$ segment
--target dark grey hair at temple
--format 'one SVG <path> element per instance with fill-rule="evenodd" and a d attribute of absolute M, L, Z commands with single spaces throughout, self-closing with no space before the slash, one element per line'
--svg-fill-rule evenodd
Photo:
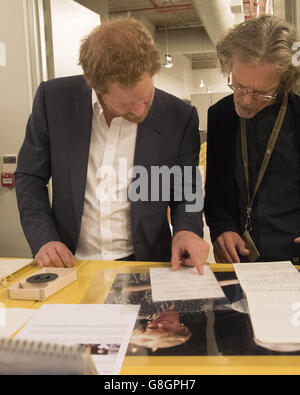
<path fill-rule="evenodd" d="M 293 58 L 295 54 L 293 47 L 296 42 L 300 41 L 294 26 L 274 16 L 266 15 L 256 19 L 250 19 L 232 29 L 226 37 L 217 44 L 217 51 L 222 71 L 224 75 L 229 75 L 232 70 L 233 60 L 236 59 L 244 63 L 253 63 L 257 64 L 264 63 L 271 63 L 282 72 L 282 78 L 281 91 L 293 93 L 299 95 L 300 93 L 300 66 L 295 65 Z"/>

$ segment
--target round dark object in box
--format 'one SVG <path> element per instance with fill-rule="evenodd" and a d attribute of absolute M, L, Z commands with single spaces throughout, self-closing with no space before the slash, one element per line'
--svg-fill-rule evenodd
<path fill-rule="evenodd" d="M 42 283 L 49 282 L 53 281 L 58 278 L 58 274 L 54 273 L 40 273 L 42 274 L 37 274 L 30 277 L 26 279 L 27 282 L 32 283 Z"/>

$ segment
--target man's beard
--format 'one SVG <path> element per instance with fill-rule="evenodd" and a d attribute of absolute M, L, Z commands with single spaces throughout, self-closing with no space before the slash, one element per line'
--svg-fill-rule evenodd
<path fill-rule="evenodd" d="M 140 117 L 136 117 L 135 115 L 129 113 L 124 115 L 123 114 L 123 118 L 130 122 L 137 123 L 142 123 L 146 118 L 149 112 L 151 107 L 150 106 L 146 108 L 144 113 L 143 116 Z"/>

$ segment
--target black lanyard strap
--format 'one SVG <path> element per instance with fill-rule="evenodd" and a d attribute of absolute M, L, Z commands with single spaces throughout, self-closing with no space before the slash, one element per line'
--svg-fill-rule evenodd
<path fill-rule="evenodd" d="M 287 109 L 288 97 L 286 94 L 285 96 L 276 119 L 272 132 L 269 139 L 265 153 L 253 193 L 252 197 L 250 199 L 249 180 L 249 172 L 248 153 L 246 131 L 246 120 L 243 118 L 240 119 L 241 129 L 241 138 L 242 154 L 244 170 L 245 177 L 247 189 L 248 198 L 248 202 L 246 210 L 247 212 L 247 218 L 246 222 L 245 229 L 249 231 L 252 229 L 251 224 L 251 216 L 254 199 L 260 186 L 268 165 L 273 151 L 279 134 L 281 129 L 286 112 Z"/>

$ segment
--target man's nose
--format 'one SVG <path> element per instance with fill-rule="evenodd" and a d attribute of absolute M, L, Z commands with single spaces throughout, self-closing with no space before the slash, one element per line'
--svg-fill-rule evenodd
<path fill-rule="evenodd" d="M 244 104 L 248 105 L 253 103 L 253 97 L 252 93 L 248 92 L 247 92 L 243 94 L 243 100 Z"/>
<path fill-rule="evenodd" d="M 144 103 L 138 103 L 136 104 L 132 107 L 132 108 L 130 112 L 134 115 L 138 117 L 143 116 L 145 112 L 145 109 L 146 107 Z"/>

